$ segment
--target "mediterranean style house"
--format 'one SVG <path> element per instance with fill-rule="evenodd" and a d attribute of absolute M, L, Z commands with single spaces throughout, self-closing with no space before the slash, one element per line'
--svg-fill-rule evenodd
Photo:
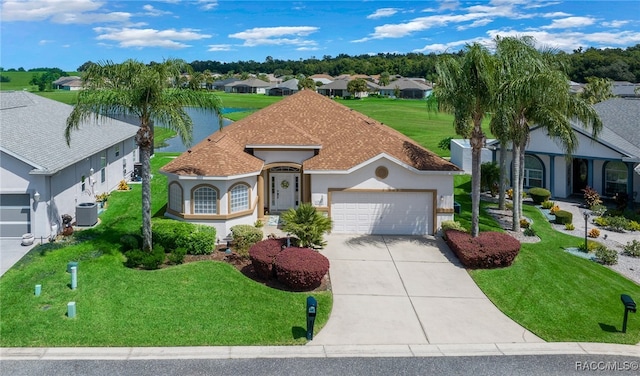
<path fill-rule="evenodd" d="M 77 205 L 85 203 L 95 203 L 96 195 L 114 190 L 122 179 L 128 179 L 138 157 L 135 137 L 138 127 L 129 123 L 107 118 L 81 125 L 80 129 L 72 133 L 71 145 L 67 145 L 64 134 L 67 118 L 72 110 L 71 106 L 23 91 L 17 92 L 1 91 L 0 96 L 0 202 L 0 238 L 20 238 L 26 234 L 32 234 L 36 239 L 53 237 L 62 229 L 61 216 L 65 214 L 76 217 Z"/>
<path fill-rule="evenodd" d="M 550 138 L 545 129 L 534 127 L 530 133 L 530 140 L 526 148 L 524 188 L 543 187 L 551 191 L 552 197 L 566 198 L 573 195 L 583 196 L 582 189 L 588 186 L 595 189 L 603 198 L 612 198 L 617 194 L 626 194 L 630 201 L 640 202 L 639 192 L 640 186 L 640 98 L 614 98 L 594 105 L 603 123 L 603 129 L 597 137 L 593 139 L 591 129 L 585 129 L 579 124 L 572 125 L 580 143 L 577 149 L 569 158 L 555 140 Z M 498 156 L 502 149 L 498 141 L 486 145 L 495 151 L 494 160 L 498 160 Z M 508 163 L 511 163 L 511 151 L 508 150 Z"/>
<path fill-rule="evenodd" d="M 214 226 L 221 238 L 230 233 L 230 228 L 237 224 L 253 224 L 258 220 L 297 207 L 303 202 L 310 203 L 333 220 L 333 233 L 388 234 L 435 234 L 443 220 L 453 220 L 453 176 L 462 172 L 458 167 L 417 144 L 409 138 L 377 121 L 310 90 L 302 90 L 213 134 L 160 169 L 168 178 L 168 203 L 165 215 L 172 218 Z"/>

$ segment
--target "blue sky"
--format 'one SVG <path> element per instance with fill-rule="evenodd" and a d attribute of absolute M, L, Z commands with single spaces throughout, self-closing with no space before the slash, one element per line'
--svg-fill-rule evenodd
<path fill-rule="evenodd" d="M 159 61 L 168 58 L 181 58 L 189 62 L 196 60 L 213 60 L 227 62 L 242 60 L 264 61 L 268 55 L 276 59 L 295 60 L 315 57 L 362 54 L 457 51 L 471 42 L 489 43 L 497 35 L 533 35 L 540 45 L 570 52 L 579 47 L 626 47 L 640 44 L 640 0 L 616 1 L 495 0 L 477 1 L 442 0 L 438 1 L 285 1 L 166 0 L 146 1 L 54 0 L 1 0 L 0 18 L 1 45 L 0 66 L 6 68 L 58 67 L 67 70 L 74 70 L 84 62 L 110 60 L 118 63 L 130 57 L 144 62 Z"/>

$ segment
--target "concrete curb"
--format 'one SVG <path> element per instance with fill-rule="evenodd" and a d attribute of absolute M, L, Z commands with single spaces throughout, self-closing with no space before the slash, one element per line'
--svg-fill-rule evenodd
<path fill-rule="evenodd" d="M 640 357 L 640 345 L 629 345 L 594 343 L 557 342 L 552 343 L 451 344 L 429 345 L 322 345 L 292 346 L 221 346 L 199 347 L 119 347 L 71 348 L 67 347 L 53 348 L 0 348 L 0 360 L 139 360 L 162 359 L 240 359 L 263 358 L 324 358 L 347 357 L 429 357 L 452 356 L 493 356 L 574 354 L 579 355 L 606 355 Z"/>

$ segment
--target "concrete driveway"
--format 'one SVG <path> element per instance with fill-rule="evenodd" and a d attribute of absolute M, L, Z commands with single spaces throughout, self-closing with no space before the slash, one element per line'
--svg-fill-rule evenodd
<path fill-rule="evenodd" d="M 544 342 L 500 312 L 477 286 L 441 238 L 432 237 L 364 236 L 329 235 L 328 244 L 322 253 L 330 259 L 330 273 L 334 302 L 333 310 L 327 324 L 308 345 L 380 345 L 409 344 L 470 344 Z"/>
<path fill-rule="evenodd" d="M 0 239 L 0 277 L 15 264 L 34 247 L 38 244 L 40 244 L 39 240 L 35 242 L 30 246 L 21 246 L 21 239 L 17 238 L 13 239 Z"/>

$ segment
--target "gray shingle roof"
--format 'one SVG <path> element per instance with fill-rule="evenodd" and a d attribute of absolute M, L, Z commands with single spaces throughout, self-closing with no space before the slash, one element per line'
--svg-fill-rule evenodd
<path fill-rule="evenodd" d="M 66 120 L 72 110 L 72 106 L 68 105 L 27 92 L 0 92 L 0 149 L 5 152 L 33 166 L 35 170 L 33 173 L 52 174 L 74 163 L 84 159 L 108 147 L 132 137 L 136 134 L 138 127 L 124 122 L 104 117 L 97 124 L 93 121 L 81 125 L 79 130 L 73 132 L 70 146 L 67 145 L 64 135 Z"/>
<path fill-rule="evenodd" d="M 594 107 L 599 115 L 603 123 L 603 131 L 598 135 L 598 140 L 631 157 L 640 158 L 640 99 L 626 98 L 615 98 L 595 104 Z M 577 130 L 585 132 L 581 127 L 576 127 Z"/>

